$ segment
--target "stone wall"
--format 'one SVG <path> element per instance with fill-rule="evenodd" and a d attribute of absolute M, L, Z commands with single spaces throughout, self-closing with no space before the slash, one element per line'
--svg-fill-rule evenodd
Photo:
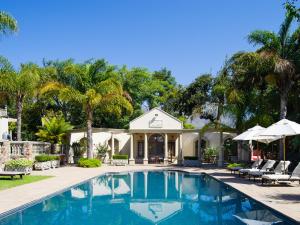
<path fill-rule="evenodd" d="M 0 165 L 5 163 L 7 161 L 12 159 L 21 158 L 26 158 L 30 160 L 34 159 L 35 155 L 42 154 L 46 154 L 50 153 L 50 143 L 42 142 L 21 141 L 0 141 Z"/>

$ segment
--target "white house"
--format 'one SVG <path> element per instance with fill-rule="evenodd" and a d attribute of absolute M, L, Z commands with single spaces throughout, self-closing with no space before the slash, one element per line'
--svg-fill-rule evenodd
<path fill-rule="evenodd" d="M 128 130 L 123 129 L 93 128 L 93 137 L 94 151 L 97 145 L 109 145 L 111 152 L 111 156 L 115 154 L 125 154 L 129 155 L 129 163 L 132 164 L 139 163 L 143 164 L 164 162 L 164 164 L 173 163 L 181 164 L 184 156 L 198 156 L 199 160 L 201 160 L 201 150 L 208 147 L 220 148 L 218 147 L 224 143 L 220 143 L 220 136 L 219 132 L 207 132 L 203 135 L 200 135 L 199 129 L 183 129 L 183 125 L 181 121 L 162 110 L 158 108 L 154 108 L 130 122 Z M 80 130 L 75 130 L 71 133 L 70 140 L 70 144 L 80 141 L 82 138 L 86 137 L 86 131 L 82 129 Z M 223 139 L 224 141 L 235 136 L 235 134 L 229 133 L 223 133 Z"/>

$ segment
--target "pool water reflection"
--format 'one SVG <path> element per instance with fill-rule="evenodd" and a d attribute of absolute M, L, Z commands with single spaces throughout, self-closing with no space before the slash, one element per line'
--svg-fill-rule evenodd
<path fill-rule="evenodd" d="M 108 225 L 167 224 L 178 225 L 187 224 L 192 225 L 203 224 L 294 224 L 286 218 L 278 215 L 273 211 L 266 208 L 262 205 L 207 175 L 193 175 L 174 171 L 152 172 L 143 171 L 145 172 L 131 172 L 123 174 L 109 174 L 96 178 L 49 199 L 1 219 L 0 220 L 1 225 L 72 225 L 99 225 L 103 224 Z"/>

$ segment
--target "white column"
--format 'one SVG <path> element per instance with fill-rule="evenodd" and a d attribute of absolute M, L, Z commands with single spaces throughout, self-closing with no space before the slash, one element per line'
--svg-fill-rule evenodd
<path fill-rule="evenodd" d="M 175 159 L 174 163 L 178 163 L 178 156 L 179 142 L 179 138 L 178 134 L 177 134 L 175 142 Z"/>
<path fill-rule="evenodd" d="M 133 178 L 134 180 L 133 176 L 133 172 L 130 172 L 130 185 L 131 197 L 133 197 L 133 189 L 134 181 Z"/>
<path fill-rule="evenodd" d="M 202 156 L 201 141 L 201 135 L 199 131 L 198 138 L 198 159 L 201 164 L 202 161 Z"/>
<path fill-rule="evenodd" d="M 178 160 L 178 164 L 181 165 L 183 160 L 183 141 L 182 132 L 179 136 L 179 147 Z"/>
<path fill-rule="evenodd" d="M 223 167 L 224 165 L 224 155 L 223 140 L 223 132 L 220 132 L 220 139 L 219 154 L 218 165 L 219 167 Z"/>
<path fill-rule="evenodd" d="M 114 135 L 112 132 L 111 137 L 111 158 L 112 160 L 114 153 L 115 155 L 114 149 L 115 151 L 114 144 Z"/>
<path fill-rule="evenodd" d="M 168 134 L 165 134 L 165 142 L 164 157 L 164 163 L 165 165 L 168 164 Z"/>
<path fill-rule="evenodd" d="M 148 192 L 147 194 L 148 190 L 148 172 L 144 172 L 144 198 L 147 198 Z"/>
<path fill-rule="evenodd" d="M 145 132 L 144 137 L 144 155 L 143 164 L 148 164 L 148 136 Z"/>
<path fill-rule="evenodd" d="M 168 172 L 164 172 L 164 193 L 166 199 L 168 196 Z"/>
<path fill-rule="evenodd" d="M 129 163 L 130 165 L 134 165 L 135 164 L 134 155 L 133 156 L 134 152 L 133 150 L 134 148 L 134 139 L 133 134 L 130 134 L 130 154 Z"/>

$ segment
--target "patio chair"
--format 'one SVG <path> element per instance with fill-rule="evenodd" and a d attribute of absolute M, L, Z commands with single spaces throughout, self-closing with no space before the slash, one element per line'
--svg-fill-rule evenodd
<path fill-rule="evenodd" d="M 261 169 L 257 168 L 251 169 L 243 169 L 239 171 L 243 174 L 247 174 L 249 175 L 249 179 L 250 181 L 250 176 L 249 174 L 252 172 L 261 171 L 269 171 L 272 167 L 273 169 L 273 167 L 276 162 L 275 160 L 267 160 L 267 161 L 263 166 Z"/>
<path fill-rule="evenodd" d="M 298 164 L 291 174 L 266 174 L 262 176 L 262 185 L 270 181 L 275 183 L 276 182 L 291 182 L 298 181 L 300 185 L 300 161 Z"/>
<path fill-rule="evenodd" d="M 254 179 L 255 181 L 255 178 L 260 177 L 265 174 L 279 174 L 277 175 L 283 174 L 287 171 L 289 166 L 291 162 L 289 161 L 280 161 L 273 171 L 272 168 L 264 170 L 254 171 L 249 172 L 249 177 L 251 177 L 251 175 Z"/>
<path fill-rule="evenodd" d="M 240 170 L 249 169 L 254 169 L 258 168 L 263 161 L 263 159 L 257 159 L 259 160 L 255 160 L 251 166 L 251 168 L 235 167 L 234 167 L 230 169 L 231 173 L 239 172 L 239 176 L 240 174 Z"/>

